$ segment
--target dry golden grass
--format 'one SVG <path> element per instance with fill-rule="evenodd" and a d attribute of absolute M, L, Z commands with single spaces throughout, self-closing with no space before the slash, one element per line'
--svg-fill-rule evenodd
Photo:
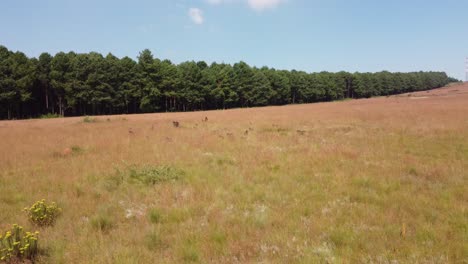
<path fill-rule="evenodd" d="M 219 111 L 96 117 L 96 122 L 83 122 L 83 117 L 43 120 L 9 121 L 0 122 L 0 229 L 4 230 L 15 222 L 33 230 L 21 209 L 43 198 L 57 202 L 63 211 L 55 226 L 40 230 L 41 263 L 168 263 L 181 262 L 228 263 L 468 263 L 468 85 L 464 84 L 432 91 L 352 101 Z M 149 185 L 125 180 L 119 181 L 117 169 L 124 175 L 129 166 L 139 167 L 144 165 L 173 167 L 184 171 L 182 178 Z M 172 121 L 180 121 L 180 127 L 174 127 Z"/>

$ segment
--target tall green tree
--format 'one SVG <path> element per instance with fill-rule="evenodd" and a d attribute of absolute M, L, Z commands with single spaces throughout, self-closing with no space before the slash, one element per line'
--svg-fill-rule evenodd
<path fill-rule="evenodd" d="M 35 70 L 34 65 L 31 60 L 29 60 L 23 52 L 9 52 L 5 47 L 0 47 L 0 103 L 3 105 L 7 112 L 7 118 L 10 119 L 14 117 L 23 118 L 28 111 L 27 104 L 32 99 L 32 88 L 35 76 Z"/>
<path fill-rule="evenodd" d="M 140 109 L 144 112 L 152 112 L 156 111 L 161 108 L 158 103 L 161 97 L 161 93 L 158 86 L 162 83 L 161 66 L 161 62 L 159 59 L 155 59 L 152 54 L 148 49 L 144 49 L 140 54 L 138 58 L 139 72 L 140 79 L 139 84 L 142 88 L 142 95 L 140 103 Z"/>

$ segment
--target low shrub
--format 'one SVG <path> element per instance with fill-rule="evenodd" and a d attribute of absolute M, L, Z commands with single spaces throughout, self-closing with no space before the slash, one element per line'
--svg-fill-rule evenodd
<path fill-rule="evenodd" d="M 13 262 L 17 260 L 28 260 L 32 261 L 36 256 L 38 252 L 38 232 L 33 233 L 29 232 L 25 232 L 22 227 L 15 224 L 11 230 L 5 232 L 4 235 L 0 235 L 0 261 Z"/>
<path fill-rule="evenodd" d="M 61 213 L 62 209 L 57 206 L 53 201 L 51 204 L 46 204 L 45 198 L 33 204 L 31 207 L 23 209 L 27 212 L 29 221 L 38 226 L 52 226 L 55 222 L 58 217 Z"/>
<path fill-rule="evenodd" d="M 145 185 L 150 186 L 161 183 L 180 180 L 185 176 L 185 171 L 182 170 L 176 167 L 168 166 L 150 166 L 148 165 L 140 167 L 141 166 L 132 165 L 134 166 L 129 166 L 123 169 L 116 169 L 115 173 L 107 176 L 102 183 L 103 188 L 110 192 L 117 190 L 121 185 L 125 183 L 136 184 L 141 184 Z"/>
<path fill-rule="evenodd" d="M 140 182 L 147 185 L 152 185 L 163 182 L 172 181 L 178 180 L 184 176 L 184 171 L 174 167 L 168 166 L 160 166 L 156 167 L 148 166 L 141 167 L 143 168 L 133 167 L 129 168 L 128 173 L 129 171 L 129 177 L 130 181 Z"/>

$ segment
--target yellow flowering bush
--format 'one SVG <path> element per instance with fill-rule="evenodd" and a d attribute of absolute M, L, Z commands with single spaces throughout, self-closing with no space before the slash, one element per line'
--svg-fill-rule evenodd
<path fill-rule="evenodd" d="M 13 259 L 26 259 L 33 260 L 38 252 L 38 232 L 33 233 L 29 232 L 25 232 L 21 226 L 14 224 L 12 229 L 0 235 L 0 262 L 7 262 Z"/>
<path fill-rule="evenodd" d="M 45 198 L 33 204 L 30 208 L 23 209 L 27 212 L 29 220 L 34 224 L 41 226 L 50 226 L 54 224 L 57 218 L 61 214 L 61 209 L 53 201 L 50 205 L 46 203 Z"/>

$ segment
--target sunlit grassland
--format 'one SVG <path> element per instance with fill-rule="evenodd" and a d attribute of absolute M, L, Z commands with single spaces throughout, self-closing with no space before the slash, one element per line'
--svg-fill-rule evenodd
<path fill-rule="evenodd" d="M 41 198 L 57 202 L 63 210 L 54 227 L 40 229 L 39 245 L 43 250 L 39 263 L 163 263 L 186 262 L 217 263 L 394 263 L 466 263 L 468 259 L 468 94 L 446 92 L 445 96 L 427 93 L 427 99 L 413 100 L 409 97 L 393 97 L 318 104 L 188 113 L 98 117 L 92 122 L 84 122 L 84 118 L 74 118 L 0 122 L 0 227 L 4 230 L 15 222 L 34 230 L 21 210 Z M 172 168 L 177 175 L 153 182 L 143 181 L 132 175 L 132 168 Z M 173 120 L 180 121 L 180 128 L 172 127 Z M 465 86 L 454 86 L 462 92 Z"/>

